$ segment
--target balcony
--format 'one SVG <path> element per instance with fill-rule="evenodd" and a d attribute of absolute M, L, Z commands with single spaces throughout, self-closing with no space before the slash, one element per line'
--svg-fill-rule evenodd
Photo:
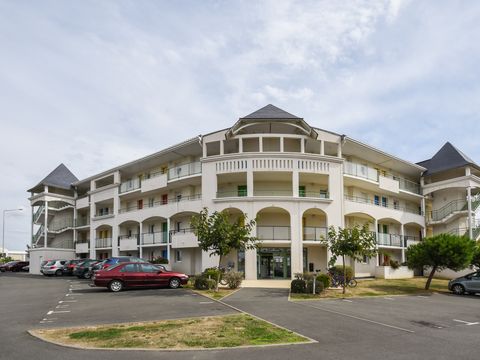
<path fill-rule="evenodd" d="M 168 234 L 165 230 L 164 232 L 144 233 L 142 235 L 142 245 L 152 245 L 159 244 L 157 245 L 167 244 L 168 242 Z"/>
<path fill-rule="evenodd" d="M 306 226 L 304 227 L 303 228 L 303 241 L 314 241 L 318 242 L 326 239 L 328 231 L 327 227 L 312 227 Z"/>
<path fill-rule="evenodd" d="M 418 244 L 421 240 L 419 237 L 406 235 L 405 237 L 404 235 L 404 246 L 407 248 L 412 245 L 414 245 Z"/>
<path fill-rule="evenodd" d="M 377 233 L 377 244 L 380 246 L 398 247 L 402 247 L 402 239 L 401 235 L 393 234 L 381 233 Z"/>
<path fill-rule="evenodd" d="M 329 192 L 327 191 L 321 190 L 317 192 L 315 191 L 301 191 L 300 189 L 299 193 L 299 197 L 314 198 L 325 199 L 329 199 Z"/>
<path fill-rule="evenodd" d="M 124 207 L 119 210 L 119 213 L 126 213 L 134 211 L 139 211 L 160 206 L 177 203 L 185 201 L 193 201 L 200 200 L 201 198 L 201 194 L 196 194 L 194 195 L 184 196 L 171 198 L 166 200 L 166 201 L 161 200 L 156 202 L 143 204 L 144 205 L 140 208 L 136 205 L 128 207 Z"/>
<path fill-rule="evenodd" d="M 196 174 L 200 174 L 202 170 L 201 163 L 199 162 L 194 162 L 190 163 L 181 165 L 168 169 L 168 181 L 175 180 L 184 177 L 191 176 Z"/>
<path fill-rule="evenodd" d="M 80 227 L 89 226 L 90 224 L 90 218 L 88 217 L 80 217 L 75 220 L 75 227 Z"/>
<path fill-rule="evenodd" d="M 395 210 L 402 211 L 418 215 L 423 215 L 421 209 L 407 206 L 405 207 L 401 207 L 397 205 L 388 203 L 383 203 L 379 201 L 378 202 L 372 199 L 353 196 L 346 195 L 344 196 L 345 200 L 353 202 L 358 203 L 375 206 L 387 208 Z"/>
<path fill-rule="evenodd" d="M 94 215 L 94 220 L 96 220 L 113 216 L 114 214 L 113 210 L 111 209 L 107 212 L 108 211 L 104 211 Z"/>
<path fill-rule="evenodd" d="M 253 195 L 256 196 L 260 196 L 258 197 L 265 196 L 280 196 L 291 197 L 293 196 L 293 192 L 292 188 L 288 188 L 290 189 L 282 189 L 262 190 L 255 190 L 254 188 Z"/>
<path fill-rule="evenodd" d="M 291 235 L 290 226 L 257 226 L 257 238 L 262 241 L 291 241 Z"/>
<path fill-rule="evenodd" d="M 139 178 L 134 178 L 136 179 L 131 179 L 121 183 L 120 185 L 119 192 L 121 194 L 133 191 L 141 188 L 141 182 Z"/>
<path fill-rule="evenodd" d="M 75 252 L 79 254 L 84 253 L 88 253 L 89 251 L 89 245 L 88 241 L 86 242 L 77 242 L 75 245 Z"/>
<path fill-rule="evenodd" d="M 368 166 L 352 162 L 344 161 L 344 174 L 361 178 L 375 182 L 384 185 L 384 182 L 390 188 L 392 184 L 387 180 L 391 180 L 395 181 L 395 188 L 397 185 L 400 190 L 420 195 L 421 191 L 420 184 L 414 182 L 407 179 L 403 178 L 390 174 L 384 174 L 380 175 L 377 169 L 372 168 Z"/>
<path fill-rule="evenodd" d="M 139 235 L 137 234 L 133 234 L 129 236 L 125 235 L 119 236 L 119 247 L 120 251 L 134 251 L 138 249 Z"/>
<path fill-rule="evenodd" d="M 95 248 L 99 249 L 104 248 L 111 248 L 112 246 L 112 238 L 97 238 L 95 241 Z"/>
<path fill-rule="evenodd" d="M 76 205 L 77 209 L 89 207 L 89 197 L 88 195 L 86 196 L 80 197 L 76 199 Z"/>
<path fill-rule="evenodd" d="M 189 248 L 198 246 L 198 241 L 197 236 L 193 233 L 193 229 L 182 229 L 180 230 L 174 230 L 170 232 L 172 245 L 172 248 Z"/>
<path fill-rule="evenodd" d="M 146 179 L 144 179 L 141 183 L 141 192 L 146 192 L 164 188 L 167 186 L 168 179 L 167 178 L 167 173 L 157 172 L 156 173 L 152 173 L 150 174 L 150 178 Z"/>

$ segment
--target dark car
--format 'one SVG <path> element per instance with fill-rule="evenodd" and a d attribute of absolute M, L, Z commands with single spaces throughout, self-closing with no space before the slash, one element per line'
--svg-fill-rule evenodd
<path fill-rule="evenodd" d="M 177 272 L 168 271 L 162 266 L 154 265 L 149 263 L 129 262 L 110 267 L 102 270 L 96 271 L 92 279 L 94 286 L 106 287 L 113 292 L 119 292 L 125 288 L 144 287 L 169 287 L 174 289 L 188 283 L 188 275 Z"/>
<path fill-rule="evenodd" d="M 76 266 L 80 263 L 84 261 L 83 259 L 77 259 L 75 260 L 68 260 L 63 267 L 63 274 L 66 275 L 73 275 L 73 272 Z"/>
<path fill-rule="evenodd" d="M 15 272 L 22 271 L 23 267 L 28 266 L 29 264 L 29 262 L 25 261 L 12 261 L 5 264 L 0 267 L 0 271 L 5 272 L 3 271 L 8 271 Z"/>
<path fill-rule="evenodd" d="M 100 261 L 93 259 L 83 259 L 83 261 L 78 264 L 77 265 L 73 271 L 73 275 L 78 277 L 79 278 L 89 279 L 91 276 L 91 269 L 94 265 L 98 263 Z"/>
<path fill-rule="evenodd" d="M 105 269 L 109 267 L 120 263 L 135 262 L 141 262 L 146 263 L 147 261 L 143 259 L 136 257 L 126 256 L 122 256 L 124 257 L 114 257 L 108 258 L 102 261 L 102 269 Z"/>
<path fill-rule="evenodd" d="M 451 280 L 448 284 L 448 289 L 458 295 L 461 295 L 465 293 L 471 294 L 480 293 L 480 270 L 477 271 L 458 278 Z"/>

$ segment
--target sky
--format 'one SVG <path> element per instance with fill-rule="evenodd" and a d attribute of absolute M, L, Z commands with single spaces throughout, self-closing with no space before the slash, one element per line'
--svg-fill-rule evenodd
<path fill-rule="evenodd" d="M 64 163 L 79 179 L 154 152 L 192 137 L 231 126 L 237 119 L 271 103 L 306 120 L 310 125 L 344 134 L 412 162 L 428 159 L 448 140 L 479 163 L 480 149 L 478 145 L 480 102 L 480 1 L 389 1 L 182 1 L 107 1 L 48 1 L 0 0 L 0 167 L 0 210 L 23 207 L 25 211 L 6 214 L 5 240 L 7 249 L 23 249 L 30 240 L 30 207 L 26 190 L 35 185 L 60 163 Z"/>

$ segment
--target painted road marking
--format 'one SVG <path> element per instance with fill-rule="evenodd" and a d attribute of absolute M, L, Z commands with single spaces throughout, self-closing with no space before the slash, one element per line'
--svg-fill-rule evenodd
<path fill-rule="evenodd" d="M 345 299 L 341 300 L 345 302 L 353 303 L 353 301 L 351 300 Z"/>
<path fill-rule="evenodd" d="M 57 302 L 61 304 L 62 303 L 73 303 L 78 301 L 76 300 L 60 300 L 62 301 Z"/>
<path fill-rule="evenodd" d="M 453 321 L 462 323 L 467 326 L 477 325 L 480 324 L 479 322 L 471 322 L 455 319 L 453 319 Z"/>
<path fill-rule="evenodd" d="M 61 310 L 57 311 L 51 310 L 48 313 L 47 311 L 47 315 L 50 315 L 56 313 L 69 313 L 72 311 Z"/>
<path fill-rule="evenodd" d="M 388 324 L 379 322 L 373 320 L 367 319 L 344 313 L 333 310 L 327 309 L 323 307 L 314 306 L 310 304 L 302 304 L 294 302 L 293 303 L 293 304 L 310 307 L 323 311 L 343 316 L 370 323 L 402 331 L 410 333 L 415 333 L 415 331 L 403 328 Z"/>
<path fill-rule="evenodd" d="M 385 300 L 394 300 L 392 301 L 396 300 L 394 298 L 384 297 Z"/>
<path fill-rule="evenodd" d="M 199 302 L 199 304 L 211 304 L 215 302 L 212 301 L 209 301 L 205 302 Z"/>
<path fill-rule="evenodd" d="M 67 294 L 64 296 L 79 296 L 84 294 L 78 293 L 74 294 Z"/>
<path fill-rule="evenodd" d="M 429 298 L 427 296 L 423 296 L 420 295 L 416 297 L 423 298 Z"/>
<path fill-rule="evenodd" d="M 67 308 L 70 306 L 68 305 L 57 305 L 56 308 Z"/>

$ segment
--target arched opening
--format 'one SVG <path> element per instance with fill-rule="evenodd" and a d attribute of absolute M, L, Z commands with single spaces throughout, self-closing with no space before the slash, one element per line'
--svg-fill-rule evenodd
<path fill-rule="evenodd" d="M 95 230 L 95 239 L 96 259 L 104 259 L 112 256 L 112 226 L 108 225 L 99 225 Z"/>
<path fill-rule="evenodd" d="M 245 274 L 245 250 L 232 250 L 228 255 L 223 257 L 220 266 L 228 269 L 232 269 L 235 271 L 241 272 Z M 234 223 L 238 222 L 244 212 L 237 208 L 231 207 L 222 210 L 223 213 L 227 213 L 229 217 L 230 222 Z"/>
<path fill-rule="evenodd" d="M 160 258 L 168 260 L 168 255 L 167 246 L 169 237 L 167 219 L 159 216 L 153 216 L 142 221 L 142 231 L 141 237 L 142 255 L 143 259 L 152 260 Z"/>
<path fill-rule="evenodd" d="M 139 254 L 138 250 L 140 243 L 140 223 L 136 221 L 125 221 L 119 225 L 119 234 L 118 238 L 119 242 L 119 247 L 120 255 L 129 256 L 138 256 Z"/>
<path fill-rule="evenodd" d="M 417 223 L 409 222 L 411 223 L 408 223 L 404 224 L 404 246 L 407 248 L 412 245 L 416 244 L 422 240 L 423 236 L 423 226 Z"/>
<path fill-rule="evenodd" d="M 402 248 L 401 223 L 395 219 L 389 218 L 383 218 L 378 220 L 377 237 L 377 243 L 379 248 L 378 265 L 383 266 L 390 266 L 391 261 L 402 262 Z"/>
<path fill-rule="evenodd" d="M 291 236 L 290 213 L 284 209 L 277 207 L 268 207 L 261 210 L 257 213 L 257 238 L 261 241 L 261 245 L 257 250 L 257 279 L 284 279 L 291 278 L 291 247 L 290 249 Z"/>
<path fill-rule="evenodd" d="M 189 274 L 193 274 L 200 273 L 202 269 L 202 256 L 202 252 L 198 245 L 198 240 L 191 227 L 191 223 L 192 217 L 199 214 L 193 212 L 181 212 L 174 215 L 170 218 L 170 241 L 172 249 L 172 253 L 170 256 L 170 262 L 172 265 L 172 269 Z M 203 262 L 211 261 L 206 267 L 218 266 L 218 259 L 216 262 L 210 257 Z"/>
<path fill-rule="evenodd" d="M 304 259 L 303 265 L 304 267 L 304 271 L 312 272 L 318 270 L 324 271 L 328 266 L 328 256 L 326 247 L 321 244 L 321 241 L 327 238 L 328 226 L 327 214 L 321 210 L 316 208 L 312 208 L 305 211 L 302 216 L 302 227 Z"/>

